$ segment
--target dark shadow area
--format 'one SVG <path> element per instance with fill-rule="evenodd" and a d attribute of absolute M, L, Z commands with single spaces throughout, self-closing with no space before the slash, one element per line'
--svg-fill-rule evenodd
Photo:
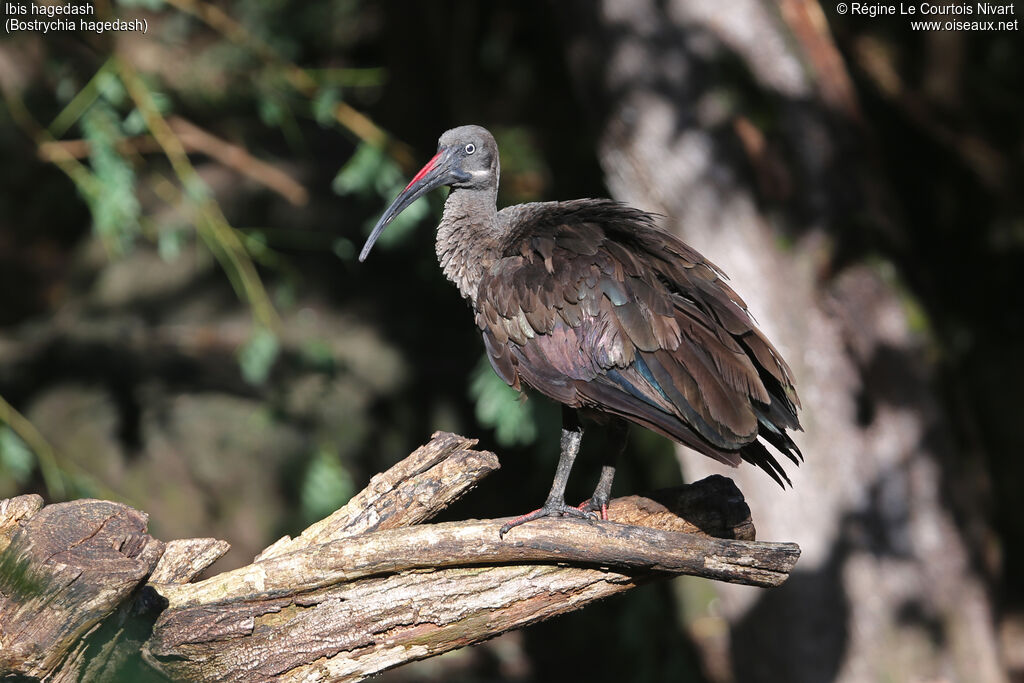
<path fill-rule="evenodd" d="M 597 680 L 666 681 L 700 681 L 699 662 L 693 647 L 681 630 L 674 613 L 678 607 L 668 584 L 664 582 L 632 590 L 627 596 L 616 597 L 554 620 L 536 625 L 525 632 L 527 646 L 534 655 L 538 681 L 569 678 Z M 545 644 L 558 642 L 552 649 Z"/>
<path fill-rule="evenodd" d="M 737 680 L 759 683 L 790 681 L 794 683 L 826 683 L 834 680 L 847 650 L 849 608 L 840 575 L 844 558 L 843 547 L 837 547 L 820 570 L 812 572 L 795 570 L 786 583 L 767 592 L 732 629 L 731 664 Z M 773 623 L 773 628 L 764 628 L 766 622 Z"/>
<path fill-rule="evenodd" d="M 764 592 L 752 608 L 739 619 L 731 631 L 731 663 L 737 680 L 756 682 L 792 681 L 796 683 L 824 683 L 835 680 L 849 649 L 851 611 L 843 574 L 847 562 L 853 554 L 866 553 L 877 557 L 911 560 L 907 527 L 910 522 L 904 502 L 911 489 L 906 470 L 898 469 L 885 472 L 868 488 L 868 500 L 863 508 L 844 517 L 837 537 L 825 561 L 814 571 L 798 568 L 782 586 Z M 923 630 L 938 647 L 944 642 L 944 625 L 920 602 L 908 601 L 898 609 L 898 622 Z"/>

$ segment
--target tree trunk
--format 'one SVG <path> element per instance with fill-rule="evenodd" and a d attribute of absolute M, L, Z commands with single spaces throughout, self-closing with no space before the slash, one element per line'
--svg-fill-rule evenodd
<path fill-rule="evenodd" d="M 564 4 L 569 60 L 581 94 L 599 127 L 599 156 L 613 197 L 666 217 L 663 223 L 723 269 L 762 327 L 792 365 L 803 404 L 801 446 L 807 461 L 793 476 L 794 490 L 784 492 L 755 468 L 742 467 L 734 474 L 768 537 L 796 538 L 806 555 L 786 587 L 768 593 L 716 584 L 728 629 L 693 629 L 710 679 L 720 681 L 1006 680 L 996 651 L 992 607 L 942 487 L 943 463 L 953 454 L 946 417 L 932 390 L 932 370 L 924 360 L 922 340 L 912 332 L 898 283 L 882 269 L 861 262 L 839 265 L 865 229 L 899 240 L 892 206 L 871 156 L 871 136 L 819 5 L 815 1 L 608 0 Z M 681 448 L 681 467 L 693 478 L 721 470 L 716 464 Z"/>

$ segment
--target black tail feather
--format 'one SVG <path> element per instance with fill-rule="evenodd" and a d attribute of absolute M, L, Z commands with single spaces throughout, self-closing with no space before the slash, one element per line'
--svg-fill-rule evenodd
<path fill-rule="evenodd" d="M 788 484 L 791 488 L 793 484 L 775 457 L 760 441 L 755 440 L 741 449 L 740 453 L 743 460 L 757 466 L 767 473 L 784 489 Z"/>
<path fill-rule="evenodd" d="M 799 466 L 804 460 L 802 453 L 786 432 L 765 427 L 762 424 L 762 429 L 759 430 L 759 436 L 764 439 L 781 453 L 787 457 L 793 464 Z"/>

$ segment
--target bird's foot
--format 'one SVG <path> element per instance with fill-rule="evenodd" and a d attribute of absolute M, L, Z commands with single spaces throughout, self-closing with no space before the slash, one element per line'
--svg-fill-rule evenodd
<path fill-rule="evenodd" d="M 580 507 L 576 507 L 568 505 L 563 502 L 559 503 L 554 503 L 548 502 L 541 508 L 513 519 L 503 525 L 499 531 L 499 537 L 503 538 L 503 536 L 515 527 L 534 520 L 546 517 L 559 517 L 563 516 L 581 518 L 591 518 L 590 513 L 585 511 Z"/>
<path fill-rule="evenodd" d="M 593 519 L 599 519 L 603 521 L 608 521 L 608 508 L 607 501 L 597 501 L 592 498 L 581 503 L 577 509 L 583 512 Z"/>

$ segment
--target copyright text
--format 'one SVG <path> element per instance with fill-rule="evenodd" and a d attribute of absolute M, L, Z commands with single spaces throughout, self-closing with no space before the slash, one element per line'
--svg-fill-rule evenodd
<path fill-rule="evenodd" d="M 908 24 L 912 30 L 935 31 L 1020 31 L 1019 20 L 1016 16 L 1015 3 L 989 2 L 961 3 L 941 2 L 906 2 L 894 3 L 839 2 L 834 6 L 838 15 L 850 15 L 872 19 L 891 16 L 909 18 Z"/>

